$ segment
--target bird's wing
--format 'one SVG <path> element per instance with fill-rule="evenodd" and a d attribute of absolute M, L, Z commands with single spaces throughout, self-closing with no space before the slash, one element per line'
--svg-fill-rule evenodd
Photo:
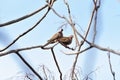
<path fill-rule="evenodd" d="M 67 37 L 62 37 L 64 38 L 60 38 L 59 41 L 62 42 L 68 42 L 69 40 L 69 38 Z"/>
<path fill-rule="evenodd" d="M 59 33 L 57 33 L 53 35 L 48 41 L 48 42 L 51 41 L 52 41 L 58 38 L 59 37 Z"/>

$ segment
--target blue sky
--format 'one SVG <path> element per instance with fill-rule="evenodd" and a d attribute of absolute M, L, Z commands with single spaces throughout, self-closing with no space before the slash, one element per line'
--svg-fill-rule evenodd
<path fill-rule="evenodd" d="M 119 42 L 120 41 L 119 34 L 120 26 L 119 28 L 120 22 L 120 1 L 118 0 L 101 0 L 101 5 L 100 9 L 98 13 L 99 14 L 98 19 L 98 24 L 97 35 L 96 44 L 97 44 L 103 47 L 106 47 L 114 49 L 118 51 L 120 51 L 120 47 Z M 58 31 L 58 29 L 64 21 L 56 16 L 56 14 L 55 16 L 51 10 L 50 12 L 44 20 L 32 31 L 26 35 L 16 42 L 16 44 L 12 46 L 14 47 L 9 48 L 9 50 L 19 48 L 44 44 L 52 35 Z M 93 49 L 91 50 L 90 50 L 85 53 L 79 55 L 79 59 L 77 65 L 81 68 L 83 76 L 84 76 L 93 71 L 97 68 L 99 68 L 93 75 L 92 73 L 93 79 L 98 80 L 112 80 L 112 76 L 109 69 L 108 60 L 106 52 L 101 51 L 97 49 Z M 45 4 L 45 0 L 36 0 L 32 1 L 28 0 L 11 0 L 13 1 L 7 0 L 1 0 L 0 3 L 0 23 L 6 22 L 23 16 L 27 14 L 36 10 Z M 7 45 L 18 36 L 25 31 L 34 25 L 35 22 L 44 14 L 45 10 L 25 20 L 12 25 L 8 26 L 4 28 L 0 28 L 0 30 L 1 34 L 5 34 L 6 35 L 0 38 L 1 39 L 0 48 L 2 48 Z M 30 64 L 37 70 L 38 70 L 39 65 L 43 64 L 51 70 L 56 77 L 59 76 L 58 73 L 56 66 L 53 60 L 52 55 L 49 51 L 40 49 L 36 49 L 34 50 L 26 51 L 21 53 Z M 20 61 L 16 55 L 11 54 L 0 58 L 1 63 L 0 64 L 0 80 L 5 80 L 17 75 L 21 75 L 17 73 L 23 72 L 26 71 L 30 70 Z M 72 14 L 73 20 L 81 26 L 83 30 L 85 30 L 88 24 L 90 17 L 92 9 L 92 4 L 93 6 L 92 0 L 77 0 L 75 1 L 69 0 L 70 5 Z M 58 44 L 55 48 L 55 54 L 56 56 L 62 72 L 65 74 L 71 69 L 75 55 L 66 55 L 61 52 L 61 50 L 67 52 L 71 52 L 70 50 L 66 49 L 62 46 Z M 112 54 L 111 55 L 111 59 L 113 67 L 113 69 L 116 73 L 116 80 L 120 79 L 119 78 L 120 72 L 119 66 L 120 68 L 120 59 L 118 55 Z M 61 0 L 57 0 L 54 5 L 53 7 L 56 11 L 62 15 L 67 16 L 67 11 L 66 7 Z M 73 34 L 70 27 L 69 26 L 66 28 L 64 28 L 64 32 L 63 32 L 65 36 L 69 36 L 69 35 Z M 74 42 L 69 46 L 74 47 Z M 80 31 L 81 33 L 81 28 L 77 27 Z M 91 39 L 91 37 L 88 37 L 88 39 Z M 90 36 L 93 34 L 91 32 Z"/>

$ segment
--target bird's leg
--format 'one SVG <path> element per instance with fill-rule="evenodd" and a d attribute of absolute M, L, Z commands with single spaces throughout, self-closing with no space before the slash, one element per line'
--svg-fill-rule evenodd
<path fill-rule="evenodd" d="M 61 42 L 59 42 L 60 44 L 64 46 L 64 47 L 69 49 L 74 50 L 74 49 L 69 47 Z"/>
<path fill-rule="evenodd" d="M 74 49 L 67 46 L 66 48 L 73 50 L 74 50 Z"/>

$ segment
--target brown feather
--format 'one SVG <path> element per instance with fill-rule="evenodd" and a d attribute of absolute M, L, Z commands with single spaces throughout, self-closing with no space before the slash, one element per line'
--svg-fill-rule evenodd
<path fill-rule="evenodd" d="M 63 29 L 60 30 L 60 31 L 55 34 L 49 39 L 45 45 L 42 46 L 44 47 L 50 44 L 57 42 L 57 38 L 58 39 L 63 37 L 63 32 L 62 34 Z"/>
<path fill-rule="evenodd" d="M 62 45 L 67 45 L 71 44 L 73 36 L 68 36 L 70 37 L 63 37 L 58 39 L 59 43 L 64 44 Z"/>

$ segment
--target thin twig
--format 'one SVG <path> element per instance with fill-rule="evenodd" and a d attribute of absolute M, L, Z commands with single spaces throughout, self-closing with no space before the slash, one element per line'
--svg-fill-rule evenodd
<path fill-rule="evenodd" d="M 73 68 L 72 66 L 73 70 L 72 68 L 72 74 L 71 78 L 74 79 L 74 77 L 75 71 L 74 73 L 77 62 L 79 54 L 77 54 L 75 58 L 75 60 L 73 64 Z M 79 48 L 80 50 L 83 44 L 83 42 L 81 42 L 81 44 Z"/>
<path fill-rule="evenodd" d="M 22 56 L 19 52 L 16 52 L 16 53 L 21 60 L 27 65 L 25 66 L 28 66 L 33 73 L 40 79 L 38 80 L 44 80 L 42 78 L 32 67 Z"/>
<path fill-rule="evenodd" d="M 47 74 L 45 68 L 44 64 L 42 67 L 43 71 L 43 72 L 45 75 L 46 80 L 48 80 Z"/>
<path fill-rule="evenodd" d="M 110 70 L 113 77 L 113 80 L 117 80 L 115 78 L 115 73 L 112 68 L 111 60 L 109 59 L 111 59 L 110 55 L 110 51 L 108 54 L 108 58 Z"/>
<path fill-rule="evenodd" d="M 17 37 L 15 40 L 13 40 L 13 42 L 10 43 L 9 45 L 2 49 L 2 50 L 0 50 L 1 53 L 2 51 L 6 50 L 8 48 L 13 45 L 18 40 L 23 36 L 26 35 L 28 32 L 32 31 L 46 16 L 50 10 L 50 9 L 48 9 L 46 13 L 43 15 L 43 17 L 32 27 Z M 53 0 L 52 5 L 53 5 L 53 3 L 55 2 L 55 0 Z M 49 7 L 48 7 L 49 8 Z M 44 9 L 44 8 L 43 8 Z M 42 9 L 41 9 L 42 10 Z"/>
<path fill-rule="evenodd" d="M 84 38 L 86 39 L 90 30 L 90 29 L 93 19 L 96 9 L 96 8 L 95 6 L 92 12 L 92 14 L 89 21 L 87 30 Z"/>
<path fill-rule="evenodd" d="M 69 22 L 69 24 L 72 28 L 75 38 L 76 42 L 76 45 L 79 45 L 79 43 L 75 30 L 75 25 L 72 20 L 72 18 L 70 12 L 70 8 L 68 8 L 69 19 L 68 20 L 65 16 L 61 16 L 58 12 L 57 14 L 56 10 L 53 9 L 50 5 L 49 3 L 48 5 L 51 9 L 58 17 L 64 19 L 68 24 Z M 67 8 L 69 6 L 68 3 L 65 1 L 64 0 L 65 4 L 67 3 Z"/>
<path fill-rule="evenodd" d="M 102 47 L 96 44 L 90 43 L 90 42 L 86 40 L 86 42 L 91 46 L 79 52 L 75 53 L 72 54 L 79 54 L 84 52 L 90 49 L 91 48 L 96 48 L 100 50 L 113 53 L 119 56 L 120 56 L 120 52 L 118 51 L 112 50 L 114 49 L 106 48 Z M 40 45 L 39 46 L 35 46 L 23 48 L 17 49 L 12 50 L 0 53 L 0 57 L 3 56 L 13 53 L 15 53 L 17 51 L 22 51 L 34 49 L 43 47 Z M 51 49 L 51 47 L 47 47 L 49 48 L 44 48 L 48 50 L 49 49 Z M 70 55 L 69 53 L 68 55 Z"/>
<path fill-rule="evenodd" d="M 39 21 L 32 27 L 20 35 L 7 46 L 1 50 L 0 51 L 1 52 L 7 49 L 11 46 L 18 40 L 25 35 L 34 29 L 46 16 L 50 10 L 47 10 L 47 11 Z"/>
<path fill-rule="evenodd" d="M 95 6 L 92 12 L 92 14 L 90 18 L 88 26 L 84 39 L 85 40 L 81 42 L 81 45 L 80 45 L 78 50 L 80 50 L 82 45 L 83 45 L 85 41 L 87 38 L 88 34 L 90 30 L 93 19 L 95 12 L 96 10 L 97 12 L 96 7 L 96 5 L 94 1 L 94 6 Z M 79 55 L 78 53 L 75 58 L 75 60 L 73 64 L 73 65 L 72 78 L 74 78 L 74 70 L 77 63 L 77 62 Z M 96 1 L 96 3 L 97 3 L 97 2 Z"/>
<path fill-rule="evenodd" d="M 88 80 L 90 79 L 93 80 L 88 76 L 92 74 L 99 69 L 99 67 L 97 68 L 89 73 L 88 73 L 86 77 L 83 78 L 83 80 Z"/>
<path fill-rule="evenodd" d="M 47 7 L 48 5 L 47 4 L 45 5 L 39 9 L 31 13 L 17 19 L 13 20 L 0 24 L 0 27 L 6 27 L 8 25 L 13 24 L 17 22 L 21 21 L 34 15 Z"/>
<path fill-rule="evenodd" d="M 43 64 L 44 65 L 39 65 L 39 71 L 41 71 L 44 75 L 44 80 L 55 80 L 54 77 L 55 76 L 51 74 L 53 73 Z"/>
<path fill-rule="evenodd" d="M 9 54 L 22 51 L 34 49 L 39 48 L 46 50 L 51 49 L 51 48 L 56 46 L 58 43 L 56 44 L 51 47 L 45 47 L 44 49 L 42 45 L 27 47 L 18 49 L 12 50 L 10 50 L 6 52 L 0 53 L 0 56 L 4 56 Z"/>
<path fill-rule="evenodd" d="M 51 50 L 53 57 L 54 60 L 58 70 L 60 75 L 60 80 L 62 80 L 62 73 L 59 66 L 54 52 L 53 48 L 52 47 Z"/>
<path fill-rule="evenodd" d="M 50 7 L 47 9 L 50 10 L 53 5 L 53 3 L 57 0 L 50 0 L 50 2 L 48 1 L 46 1 Z"/>
<path fill-rule="evenodd" d="M 92 48 L 94 47 L 90 46 L 78 52 L 66 52 L 60 51 L 67 55 L 71 55 L 80 54 L 86 51 L 91 49 Z"/>
<path fill-rule="evenodd" d="M 97 10 L 95 15 L 94 22 L 94 28 L 93 41 L 94 44 L 96 37 L 97 30 L 96 32 L 97 20 L 97 15 L 98 13 Z"/>
<path fill-rule="evenodd" d="M 74 35 L 76 42 L 76 48 L 79 44 L 79 43 L 75 30 L 75 24 L 74 24 L 72 19 L 70 7 L 67 1 L 68 0 L 64 0 L 64 2 L 67 7 L 69 18 L 69 20 L 67 20 L 70 25 L 71 25 Z"/>
<path fill-rule="evenodd" d="M 101 3 L 100 0 L 99 1 L 98 7 L 97 4 L 98 1 L 96 0 L 97 1 L 93 0 L 94 4 L 94 6 L 96 10 L 94 21 L 94 29 L 93 40 L 93 44 L 95 41 L 97 30 L 96 31 L 97 24 L 97 20 L 98 12 L 98 8 L 99 8 Z"/>

